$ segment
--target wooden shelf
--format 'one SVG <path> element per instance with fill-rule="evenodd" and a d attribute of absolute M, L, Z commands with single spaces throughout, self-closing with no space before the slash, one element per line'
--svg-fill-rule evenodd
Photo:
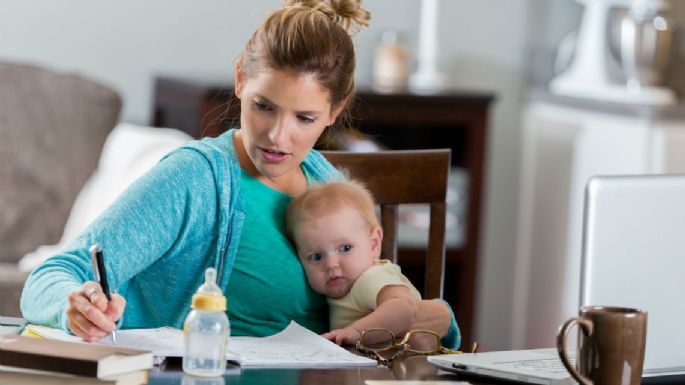
<path fill-rule="evenodd" d="M 465 169 L 468 176 L 468 205 L 466 214 L 464 243 L 460 247 L 448 248 L 446 255 L 444 298 L 453 308 L 462 332 L 463 346 L 469 346 L 473 339 L 473 327 L 477 281 L 477 272 L 480 253 L 482 204 L 485 154 L 489 108 L 495 96 L 489 93 L 450 91 L 438 94 L 426 95 L 407 93 L 384 94 L 361 88 L 351 112 L 353 127 L 391 149 L 448 148 L 452 149 L 452 166 Z M 202 79 L 167 77 L 156 77 L 155 82 L 153 126 L 179 128 L 194 137 L 215 136 L 234 126 L 239 118 L 239 106 L 235 98 L 229 103 L 233 94 L 232 86 L 227 82 Z M 423 287 L 423 267 L 421 249 L 402 247 L 399 251 L 399 261 L 404 272 L 418 288 Z"/>

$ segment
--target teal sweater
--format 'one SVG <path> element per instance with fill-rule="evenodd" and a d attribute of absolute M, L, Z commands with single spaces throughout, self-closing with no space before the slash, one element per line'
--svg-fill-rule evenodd
<path fill-rule="evenodd" d="M 66 312 L 69 293 L 79 289 L 85 281 L 94 279 L 87 248 L 98 242 L 103 248 L 110 287 L 126 298 L 127 306 L 119 325 L 123 328 L 181 327 L 190 307 L 191 296 L 204 279 L 204 270 L 211 265 L 217 269 L 219 285 L 225 289 L 228 285 L 245 217 L 245 209 L 240 189 L 240 168 L 233 144 L 234 129 L 216 138 L 191 142 L 168 155 L 150 171 L 135 182 L 63 252 L 49 259 L 31 274 L 25 285 L 21 300 L 21 312 L 29 322 L 68 330 Z M 323 182 L 340 178 L 341 174 L 316 151 L 311 151 L 301 165 L 314 182 Z M 449 345 L 458 345 L 458 330 L 453 318 Z"/>

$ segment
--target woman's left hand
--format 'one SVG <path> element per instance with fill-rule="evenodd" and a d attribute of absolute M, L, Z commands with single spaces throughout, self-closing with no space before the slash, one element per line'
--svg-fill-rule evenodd
<path fill-rule="evenodd" d="M 446 305 L 441 300 L 419 300 L 418 310 L 415 322 L 411 326 L 411 330 L 432 330 L 442 337 L 446 335 L 449 329 L 451 322 L 451 314 Z M 412 348 L 421 350 L 428 349 L 436 344 L 432 336 L 427 336 L 424 338 L 413 337 L 410 343 Z"/>

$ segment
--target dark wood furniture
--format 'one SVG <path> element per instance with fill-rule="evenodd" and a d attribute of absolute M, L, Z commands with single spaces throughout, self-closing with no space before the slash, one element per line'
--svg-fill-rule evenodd
<path fill-rule="evenodd" d="M 448 176 L 450 165 L 450 149 L 438 149 L 436 150 L 396 150 L 361 153 L 341 151 L 323 151 L 324 156 L 335 166 L 348 171 L 351 177 L 364 182 L 374 196 L 381 209 L 381 224 L 384 230 L 382 249 L 382 255 L 394 263 L 398 263 L 398 241 L 399 215 L 398 204 L 430 204 L 430 221 L 428 242 L 425 257 L 425 288 L 423 292 L 425 298 L 442 298 L 444 274 L 446 199 Z"/>
<path fill-rule="evenodd" d="M 413 356 L 405 358 L 400 358 L 394 362 L 392 367 L 360 367 L 316 369 L 285 369 L 253 368 L 240 371 L 231 368 L 223 377 L 215 378 L 201 378 L 184 375 L 181 369 L 180 359 L 163 368 L 156 367 L 150 371 L 148 385 L 228 385 L 232 384 L 249 385 L 321 385 L 365 385 L 366 380 L 423 381 L 466 381 L 470 384 L 477 385 L 509 385 L 519 383 L 504 380 L 500 380 L 484 377 L 476 377 L 460 375 L 441 371 L 426 361 L 426 357 L 420 356 Z M 655 377 L 644 377 L 640 383 L 644 385 L 683 385 L 683 375 L 678 375 Z"/>
<path fill-rule="evenodd" d="M 231 369 L 221 378 L 199 378 L 186 375 L 182 372 L 180 360 L 175 361 L 163 368 L 156 368 L 150 371 L 148 385 L 171 385 L 175 384 L 192 385 L 227 385 L 231 384 L 250 385 L 266 385 L 270 384 L 287 385 L 365 385 L 365 380 L 423 380 L 446 381 L 464 381 L 468 380 L 475 385 L 499 384 L 498 382 L 480 378 L 477 382 L 469 378 L 441 371 L 426 361 L 425 356 L 414 356 L 395 360 L 391 368 L 383 367 L 322 368 L 316 369 L 281 369 L 267 368 Z"/>
<path fill-rule="evenodd" d="M 362 89 L 357 94 L 357 100 L 352 111 L 352 124 L 362 132 L 372 137 L 390 149 L 411 149 L 450 148 L 452 152 L 451 165 L 465 170 L 468 176 L 468 208 L 466 213 L 464 243 L 457 245 L 448 245 L 446 253 L 444 298 L 453 308 L 462 332 L 463 346 L 469 346 L 473 340 L 473 323 L 475 314 L 476 280 L 480 253 L 482 204 L 486 143 L 489 107 L 495 96 L 489 93 L 453 91 L 431 95 L 421 95 L 408 93 L 382 94 Z M 167 77 L 157 77 L 155 83 L 153 125 L 178 128 L 196 137 L 217 135 L 234 125 L 239 115 L 238 102 L 228 103 L 233 92 L 227 78 L 223 81 Z M 423 256 L 426 251 L 412 247 L 400 247 L 398 254 L 404 272 L 419 287 L 423 287 Z"/>

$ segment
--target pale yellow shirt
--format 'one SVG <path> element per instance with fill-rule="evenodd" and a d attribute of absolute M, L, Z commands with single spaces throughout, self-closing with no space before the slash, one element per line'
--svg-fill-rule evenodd
<path fill-rule="evenodd" d="M 368 314 L 377 308 L 377 297 L 379 293 L 385 286 L 394 285 L 406 286 L 410 291 L 411 295 L 421 301 L 421 296 L 419 292 L 401 272 L 400 267 L 387 260 L 380 260 L 379 262 L 361 274 L 354 283 L 349 293 L 340 299 L 328 298 L 329 308 L 330 324 L 331 330 L 342 328 L 347 326 Z"/>

